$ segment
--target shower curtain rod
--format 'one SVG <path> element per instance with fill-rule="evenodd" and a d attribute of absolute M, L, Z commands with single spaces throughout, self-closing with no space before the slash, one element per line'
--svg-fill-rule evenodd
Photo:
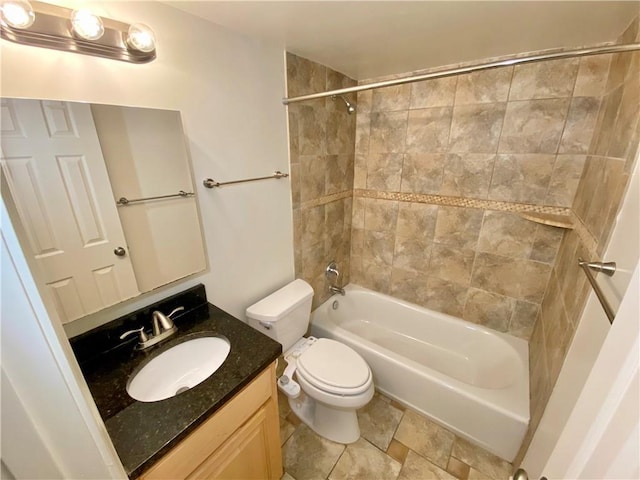
<path fill-rule="evenodd" d="M 454 75 L 507 66 L 531 63 L 548 60 L 562 59 L 585 56 L 626 52 L 640 50 L 640 43 L 614 45 L 568 50 L 561 52 L 543 54 L 521 57 L 513 57 L 499 61 L 480 63 L 468 66 L 449 69 L 384 81 L 311 94 L 282 99 L 282 103 L 286 105 L 297 102 L 374 89 L 411 83 L 437 78 L 447 77 Z"/>

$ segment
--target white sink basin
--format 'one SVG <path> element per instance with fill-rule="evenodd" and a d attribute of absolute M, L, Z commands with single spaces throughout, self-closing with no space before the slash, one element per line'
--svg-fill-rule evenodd
<path fill-rule="evenodd" d="M 127 392 L 134 399 L 144 402 L 153 402 L 172 397 L 201 383 L 214 373 L 224 362 L 230 352 L 230 344 L 226 338 L 215 336 L 196 338 L 179 344 L 155 357 L 130 379 L 127 386 Z"/>

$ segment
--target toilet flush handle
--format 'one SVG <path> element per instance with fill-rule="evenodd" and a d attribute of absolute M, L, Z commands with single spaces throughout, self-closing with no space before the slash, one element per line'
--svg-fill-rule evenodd
<path fill-rule="evenodd" d="M 267 330 L 271 330 L 272 328 L 272 323 L 268 322 L 259 321 L 258 323 L 264 328 Z"/>

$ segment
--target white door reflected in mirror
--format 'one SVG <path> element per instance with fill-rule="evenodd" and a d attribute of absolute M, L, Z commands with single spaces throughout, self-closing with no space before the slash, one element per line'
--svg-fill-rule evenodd
<path fill-rule="evenodd" d="M 67 323 L 205 269 L 206 265 L 203 239 L 195 196 L 179 196 L 139 202 L 117 207 L 115 202 L 122 197 L 133 199 L 164 196 L 182 191 L 191 193 L 195 190 L 179 112 L 141 108 L 42 100 L 6 99 L 2 98 L 2 195 L 36 280 L 43 288 L 51 292 L 63 323 Z"/>

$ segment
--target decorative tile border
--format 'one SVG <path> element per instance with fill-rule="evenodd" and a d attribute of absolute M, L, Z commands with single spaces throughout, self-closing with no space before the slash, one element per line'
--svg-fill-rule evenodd
<path fill-rule="evenodd" d="M 381 199 L 417 203 L 424 203 L 436 205 L 451 206 L 512 212 L 524 212 L 547 213 L 561 215 L 570 215 L 571 209 L 563 207 L 559 207 L 517 203 L 448 196 L 396 192 L 389 192 L 360 189 L 354 189 L 354 197 Z"/>
<path fill-rule="evenodd" d="M 352 197 L 357 198 L 367 198 L 447 206 L 470 208 L 518 213 L 523 212 L 543 213 L 569 216 L 582 243 L 589 252 L 596 256 L 598 242 L 593 236 L 579 217 L 570 208 L 517 203 L 459 197 L 423 194 L 380 191 L 361 189 L 354 189 L 320 197 L 300 204 L 299 209 L 307 209 Z"/>

